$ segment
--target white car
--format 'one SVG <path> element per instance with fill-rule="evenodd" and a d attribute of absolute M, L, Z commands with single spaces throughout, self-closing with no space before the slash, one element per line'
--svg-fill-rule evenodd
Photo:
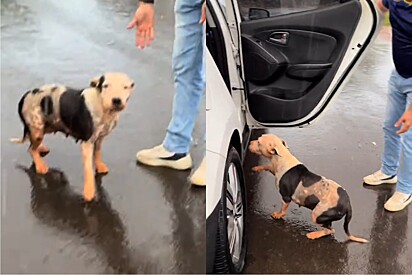
<path fill-rule="evenodd" d="M 238 273 L 242 271 L 245 263 L 247 245 L 246 218 L 246 185 L 243 174 L 242 164 L 248 144 L 251 131 L 256 128 L 269 127 L 301 127 L 310 125 L 322 115 L 337 96 L 378 32 L 383 18 L 371 0 L 276 0 L 270 1 L 258 0 L 208 0 L 207 5 L 206 104 L 207 138 L 206 152 L 207 170 L 207 196 L 206 207 L 207 229 L 207 273 Z"/>

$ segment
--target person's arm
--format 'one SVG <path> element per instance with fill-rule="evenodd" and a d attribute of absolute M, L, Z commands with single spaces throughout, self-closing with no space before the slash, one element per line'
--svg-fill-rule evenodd
<path fill-rule="evenodd" d="M 401 134 L 406 132 L 411 128 L 412 124 L 412 103 L 410 106 L 404 113 L 395 125 L 395 127 L 399 127 L 402 125 L 401 129 L 397 131 L 397 134 Z"/>
<path fill-rule="evenodd" d="M 388 0 L 377 0 L 377 5 L 380 10 L 382 13 L 386 13 L 389 9 Z"/>
<path fill-rule="evenodd" d="M 143 49 L 145 46 L 149 46 L 155 35 L 154 32 L 154 0 L 140 0 L 139 6 L 136 11 L 134 17 L 130 22 L 127 27 L 129 30 L 136 26 L 136 46 Z"/>

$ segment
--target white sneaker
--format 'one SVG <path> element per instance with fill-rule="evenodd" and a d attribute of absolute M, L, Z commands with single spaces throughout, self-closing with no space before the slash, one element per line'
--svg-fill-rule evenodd
<path fill-rule="evenodd" d="M 160 166 L 172 168 L 178 170 L 186 170 L 192 168 L 192 160 L 189 154 L 181 154 L 170 152 L 161 145 L 148 149 L 142 150 L 136 153 L 137 162 L 138 161 L 146 165 L 153 166 Z"/>
<path fill-rule="evenodd" d="M 206 161 L 205 157 L 204 157 L 200 165 L 190 178 L 190 182 L 194 185 L 201 186 L 206 186 Z"/>
<path fill-rule="evenodd" d="M 408 204 L 412 202 L 412 194 L 406 194 L 399 192 L 396 191 L 388 201 L 384 204 L 384 208 L 389 211 L 399 211 L 405 208 Z"/>
<path fill-rule="evenodd" d="M 376 172 L 363 178 L 364 182 L 365 183 L 369 185 L 378 185 L 386 183 L 393 184 L 397 182 L 397 176 L 395 175 L 387 175 L 385 174 L 380 170 Z"/>

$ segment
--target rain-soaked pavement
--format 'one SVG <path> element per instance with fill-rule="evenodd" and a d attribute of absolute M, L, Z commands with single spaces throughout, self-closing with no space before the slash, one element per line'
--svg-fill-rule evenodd
<path fill-rule="evenodd" d="M 383 210 L 383 205 L 393 192 L 393 186 L 385 186 L 373 188 L 363 186 L 362 177 L 379 169 L 383 138 L 381 126 L 384 113 L 387 83 L 392 67 L 390 47 L 386 31 L 377 40 L 333 106 L 321 120 L 311 127 L 302 129 L 275 129 L 269 131 L 284 138 L 295 155 L 313 171 L 335 180 L 345 187 L 350 195 L 354 213 L 350 228 L 352 234 L 370 239 L 370 244 L 345 243 L 346 238 L 342 226 L 342 220 L 333 224 L 337 234 L 333 237 L 327 237 L 314 241 L 306 239 L 305 233 L 315 229 L 311 222 L 310 210 L 294 206 L 289 208 L 287 216 L 283 220 L 273 221 L 269 215 L 274 211 L 280 209 L 280 196 L 274 185 L 274 177 L 267 172 L 256 174 L 250 168 L 265 161 L 249 154 L 244 165 L 248 189 L 248 239 L 249 248 L 245 273 L 393 273 L 397 274 L 412 273 L 412 207 L 396 213 L 390 213 Z M 263 132 L 256 132 L 254 138 Z"/>
<path fill-rule="evenodd" d="M 125 29 L 134 12 L 137 0 L 91 0 L 54 1 L 50 0 L 1 0 L 1 9 L 1 204 L 2 213 L 1 240 L 1 273 L 130 273 L 134 272 L 159 273 L 189 273 L 204 272 L 205 230 L 204 212 L 205 206 L 205 190 L 191 187 L 187 182 L 188 172 L 177 172 L 162 168 L 148 168 L 135 164 L 135 151 L 161 143 L 171 114 L 173 91 L 171 64 L 171 56 L 173 37 L 173 1 L 159 1 L 156 6 L 156 38 L 151 48 L 141 51 L 134 47 L 134 33 Z M 107 71 L 123 71 L 136 81 L 136 90 L 117 127 L 103 144 L 103 158 L 111 170 L 107 176 L 96 180 L 101 183 L 98 202 L 85 208 L 82 201 L 82 165 L 79 145 L 60 134 L 45 138 L 52 152 L 45 159 L 52 169 L 47 176 L 36 176 L 30 168 L 31 162 L 26 146 L 9 144 L 9 138 L 22 136 L 22 127 L 17 114 L 17 102 L 25 91 L 45 83 L 59 82 L 76 87 L 86 87 L 91 78 Z M 199 122 L 194 133 L 193 157 L 196 165 L 200 163 L 205 146 L 202 138 L 205 125 L 204 112 L 200 112 Z"/>

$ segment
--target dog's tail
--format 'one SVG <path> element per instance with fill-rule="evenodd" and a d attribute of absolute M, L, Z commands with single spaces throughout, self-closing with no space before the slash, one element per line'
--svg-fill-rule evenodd
<path fill-rule="evenodd" d="M 352 210 L 351 205 L 349 202 L 344 222 L 344 230 L 350 241 L 352 241 L 362 243 L 366 243 L 369 241 L 367 240 L 362 238 L 356 237 L 350 234 L 349 229 L 349 223 L 352 217 Z"/>
<path fill-rule="evenodd" d="M 21 144 L 25 143 L 28 139 L 29 133 L 29 128 L 27 124 L 23 115 L 23 107 L 26 96 L 31 92 L 29 91 L 27 91 L 20 100 L 18 104 L 18 112 L 20 119 L 24 126 L 23 135 L 23 136 L 21 139 L 17 138 L 12 138 L 9 140 L 13 143 L 17 144 Z"/>
<path fill-rule="evenodd" d="M 21 144 L 25 143 L 28 139 L 29 131 L 27 126 L 25 125 L 24 124 L 24 128 L 23 137 L 21 138 L 11 138 L 10 141 L 11 142 L 15 144 Z"/>
<path fill-rule="evenodd" d="M 15 144 L 22 144 L 26 142 L 27 140 L 27 136 L 22 137 L 24 138 L 11 138 L 10 141 L 11 142 Z"/>

